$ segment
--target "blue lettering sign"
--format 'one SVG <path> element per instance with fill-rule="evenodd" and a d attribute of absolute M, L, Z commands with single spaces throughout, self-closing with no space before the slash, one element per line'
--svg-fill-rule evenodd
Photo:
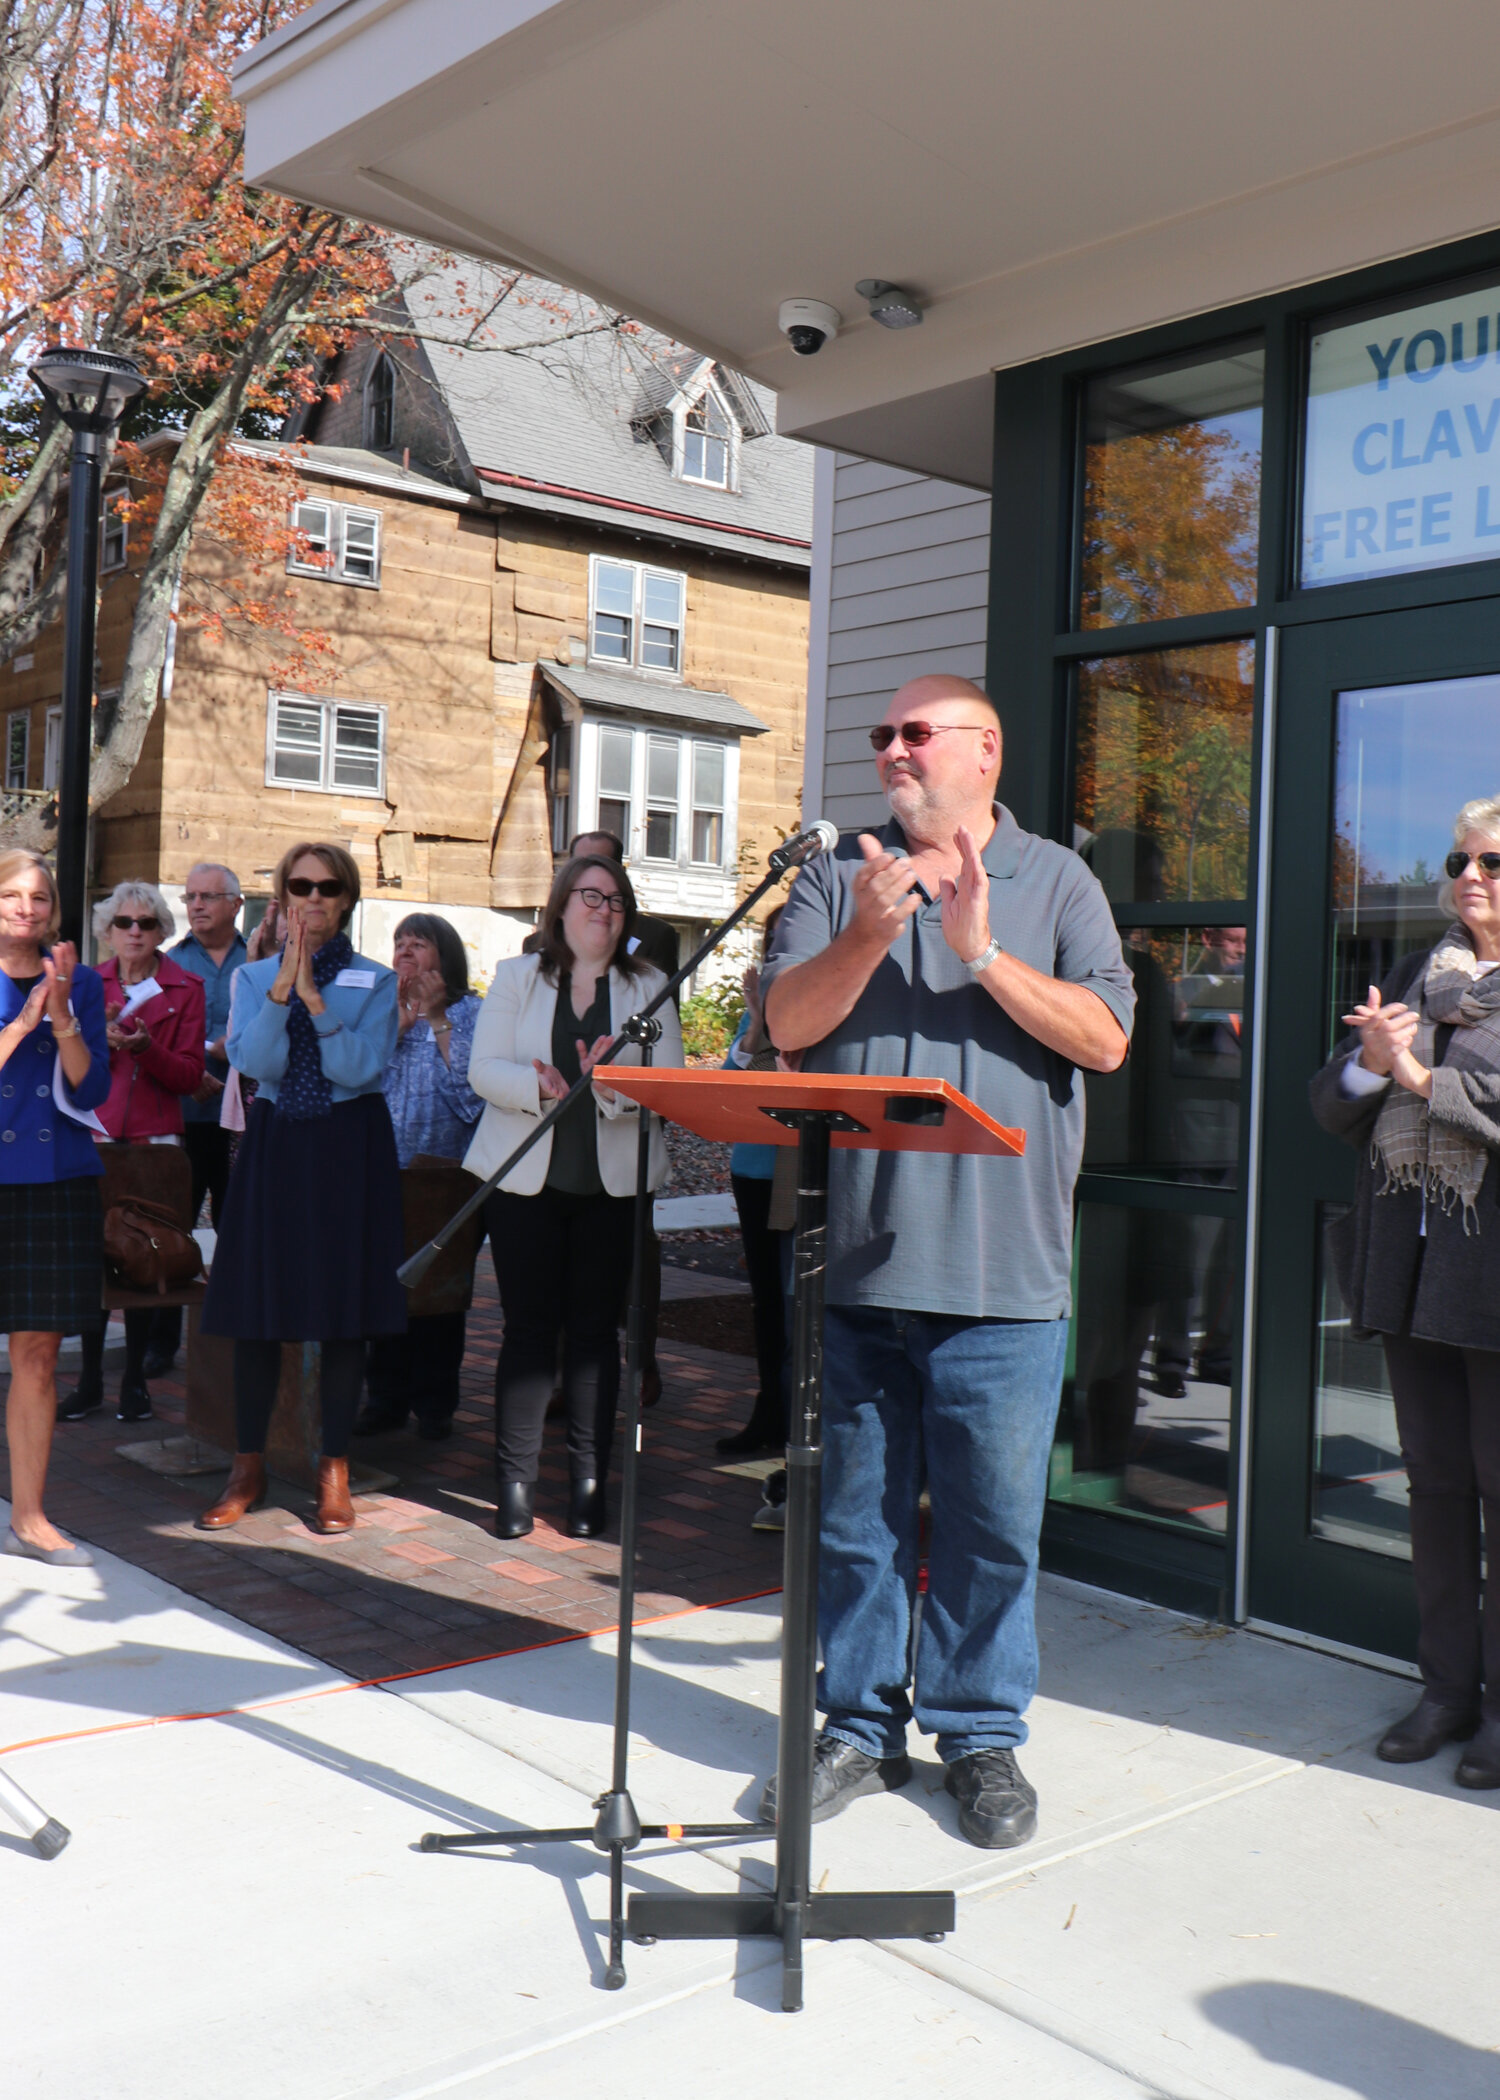
<path fill-rule="evenodd" d="M 1466 361 L 1463 356 L 1464 324 L 1461 320 L 1453 323 L 1452 336 L 1451 362 L 1455 369 L 1466 371 L 1474 370 L 1484 363 L 1488 354 L 1489 332 L 1489 317 L 1485 315 L 1476 321 L 1477 355 Z"/>
<path fill-rule="evenodd" d="M 1486 485 L 1481 485 L 1477 491 L 1475 537 L 1500 536 L 1500 518 L 1491 523 L 1490 512 L 1490 488 Z"/>
<path fill-rule="evenodd" d="M 1386 506 L 1386 527 L 1385 552 L 1391 552 L 1412 548 L 1413 513 L 1416 502 L 1415 498 L 1408 497 L 1391 501 Z"/>
<path fill-rule="evenodd" d="M 1415 381 L 1427 382 L 1440 370 L 1446 361 L 1447 345 L 1442 334 L 1434 329 L 1428 328 L 1420 331 L 1408 342 L 1403 363 L 1406 374 Z M 1432 362 L 1424 367 L 1417 363 L 1418 348 L 1424 343 L 1432 345 Z"/>
<path fill-rule="evenodd" d="M 1430 464 L 1440 452 L 1457 460 L 1461 456 L 1461 451 L 1453 421 L 1452 412 L 1443 408 L 1436 414 L 1422 460 L 1423 465 Z"/>
<path fill-rule="evenodd" d="M 1487 453 L 1493 441 L 1500 418 L 1500 396 L 1491 401 L 1488 416 L 1482 428 L 1475 405 L 1465 404 L 1464 413 L 1474 449 L 1479 454 Z"/>
<path fill-rule="evenodd" d="M 1404 419 L 1396 418 L 1392 425 L 1392 447 L 1390 464 L 1395 468 L 1404 468 L 1418 466 L 1422 463 L 1420 454 L 1414 450 L 1408 455 L 1404 448 Z"/>
<path fill-rule="evenodd" d="M 1311 558 L 1313 562 L 1322 562 L 1329 542 L 1338 540 L 1343 512 L 1334 511 L 1315 515 L 1312 523 L 1311 546 Z"/>
<path fill-rule="evenodd" d="M 1446 543 L 1451 540 L 1451 531 L 1439 527 L 1447 527 L 1451 519 L 1452 492 L 1445 492 L 1440 494 L 1428 494 L 1421 499 L 1419 536 L 1421 545 L 1426 546 Z"/>
<path fill-rule="evenodd" d="M 1374 423 L 1361 430 L 1354 441 L 1353 462 L 1357 471 L 1363 475 L 1372 475 L 1383 471 L 1388 463 L 1383 457 L 1371 460 L 1366 452 L 1367 441 L 1376 436 L 1385 437 L 1389 427 L 1383 423 Z"/>
<path fill-rule="evenodd" d="M 1403 339 L 1397 336 L 1382 355 L 1379 344 L 1369 344 L 1365 347 L 1376 369 L 1378 390 L 1385 390 L 1388 386 L 1391 366 Z"/>
<path fill-rule="evenodd" d="M 1372 535 L 1379 515 L 1374 507 L 1355 507 L 1346 512 L 1346 534 L 1345 561 L 1353 561 L 1358 554 L 1365 553 L 1378 558 L 1379 550 Z"/>

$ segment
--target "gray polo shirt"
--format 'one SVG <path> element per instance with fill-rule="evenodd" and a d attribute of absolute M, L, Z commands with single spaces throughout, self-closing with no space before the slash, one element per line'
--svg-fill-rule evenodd
<path fill-rule="evenodd" d="M 1001 1124 L 1026 1130 L 1026 1152 L 1019 1158 L 835 1150 L 831 1170 L 828 1302 L 971 1316 L 1056 1320 L 1071 1311 L 1072 1199 L 1083 1148 L 1085 1109 L 1082 1070 L 1029 1036 L 973 978 L 944 940 L 939 901 L 923 904 L 873 974 L 848 1019 L 803 1058 L 807 1071 L 940 1077 L 954 1084 Z M 1133 987 L 1103 888 L 1074 852 L 1021 830 L 1008 811 L 996 805 L 996 828 L 982 856 L 990 881 L 990 929 L 1008 952 L 1047 975 L 1088 987 L 1130 1032 L 1134 1009 Z M 799 873 L 778 929 L 766 981 L 819 954 L 853 918 L 851 882 L 864 860 L 856 836 Z M 894 818 L 880 835 L 888 846 L 905 845 Z"/>

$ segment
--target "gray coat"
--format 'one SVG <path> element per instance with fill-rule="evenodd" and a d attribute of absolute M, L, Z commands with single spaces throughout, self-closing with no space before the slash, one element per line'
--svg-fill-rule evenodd
<path fill-rule="evenodd" d="M 1356 1333 L 1404 1333 L 1457 1347 L 1500 1351 L 1500 1074 L 1439 1073 L 1430 1111 L 1470 1139 L 1489 1146 L 1493 1154 L 1477 1198 L 1478 1229 L 1465 1233 L 1461 1205 L 1446 1213 L 1439 1202 L 1427 1200 L 1424 1237 L 1422 1193 L 1404 1188 L 1381 1195 L 1385 1169 L 1371 1163 L 1371 1138 L 1386 1093 L 1348 1097 L 1341 1090 L 1341 1068 L 1360 1049 L 1357 1038 L 1334 1055 L 1310 1083 L 1312 1111 L 1324 1129 L 1358 1147 L 1360 1158 L 1354 1207 L 1328 1231 L 1329 1252 Z M 1382 1002 L 1407 1001 L 1418 990 L 1430 956 L 1425 953 L 1402 959 L 1381 987 Z M 1445 1027 L 1437 1031 L 1435 1070 L 1441 1067 L 1454 1031 Z"/>

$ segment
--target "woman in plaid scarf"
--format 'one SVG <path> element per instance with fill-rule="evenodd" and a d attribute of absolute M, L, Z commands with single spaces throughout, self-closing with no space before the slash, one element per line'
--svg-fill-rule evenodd
<path fill-rule="evenodd" d="M 1391 1762 L 1423 1762 L 1452 1739 L 1467 1743 L 1454 1776 L 1466 1788 L 1500 1788 L 1500 1118 L 1500 797 L 1470 802 L 1458 814 L 1439 903 L 1454 916 L 1430 953 L 1408 957 L 1344 1019 L 1356 1034 L 1313 1081 L 1313 1109 L 1325 1127 L 1361 1147 L 1356 1204 L 1330 1235 L 1353 1330 L 1381 1335 L 1410 1490 L 1411 1546 L 1420 1622 L 1421 1701 L 1380 1739 L 1378 1755 Z M 1493 1580 L 1481 1584 L 1482 1536 Z"/>

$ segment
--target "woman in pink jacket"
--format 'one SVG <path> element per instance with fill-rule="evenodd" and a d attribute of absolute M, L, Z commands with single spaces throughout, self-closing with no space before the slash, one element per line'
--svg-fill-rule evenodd
<path fill-rule="evenodd" d="M 183 1144 L 182 1100 L 202 1082 L 205 1058 L 205 998 L 203 980 L 157 951 L 175 929 L 175 917 L 157 887 L 148 883 L 124 882 L 94 908 L 95 943 L 113 952 L 100 964 L 111 1065 L 111 1093 L 97 1112 L 109 1141 L 136 1144 Z M 149 1419 L 153 1409 L 142 1369 L 154 1314 L 143 1308 L 125 1313 L 126 1357 L 116 1418 L 129 1422 Z M 84 1337 L 80 1384 L 57 1409 L 59 1421 L 79 1420 L 103 1406 L 103 1329 Z"/>

